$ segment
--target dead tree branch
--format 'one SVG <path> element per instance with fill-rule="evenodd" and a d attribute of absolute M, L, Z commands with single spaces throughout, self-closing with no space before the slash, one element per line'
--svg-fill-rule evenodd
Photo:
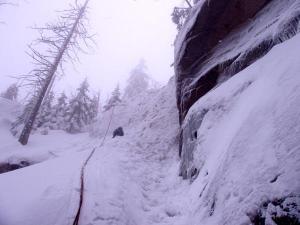
<path fill-rule="evenodd" d="M 27 144 L 34 122 L 43 101 L 47 94 L 51 89 L 56 77 L 58 73 L 64 71 L 59 69 L 62 68 L 64 62 L 71 61 L 79 61 L 78 52 L 83 52 L 81 46 L 91 42 L 91 37 L 88 33 L 86 26 L 87 16 L 87 7 L 89 0 L 85 0 L 84 4 L 79 4 L 76 0 L 74 5 L 71 5 L 69 9 L 61 11 L 61 15 L 56 23 L 49 23 L 42 27 L 34 27 L 38 31 L 40 36 L 33 44 L 29 46 L 30 52 L 28 55 L 32 58 L 35 68 L 28 74 L 20 77 L 25 80 L 23 83 L 34 88 L 35 98 L 34 104 L 19 138 L 19 142 L 23 145 Z"/>

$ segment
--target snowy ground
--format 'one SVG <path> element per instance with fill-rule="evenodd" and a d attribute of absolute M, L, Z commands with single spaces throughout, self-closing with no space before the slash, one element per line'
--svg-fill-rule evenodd
<path fill-rule="evenodd" d="M 250 224 L 249 213 L 255 211 L 261 202 L 276 196 L 285 196 L 292 192 L 299 193 L 299 115 L 300 59 L 299 55 L 300 35 L 296 37 L 274 48 L 269 54 L 211 92 L 194 106 L 190 114 L 204 107 L 223 103 L 223 107 L 210 111 L 197 133 L 204 135 L 199 140 L 194 160 L 195 165 L 203 168 L 194 182 L 184 181 L 178 176 L 179 160 L 177 156 L 177 140 L 178 128 L 174 86 L 172 82 L 162 89 L 145 93 L 137 100 L 127 99 L 122 107 L 115 108 L 112 129 L 122 125 L 126 136 L 111 139 L 111 129 L 104 145 L 98 148 L 85 169 L 85 185 L 83 203 L 80 221 L 80 225 L 191 225 Z M 63 132 L 51 132 L 48 136 L 34 135 L 27 147 L 21 147 L 8 131 L 9 121 L 13 118 L 14 104 L 1 99 L 0 128 L 1 141 L 0 152 L 0 162 L 27 159 L 37 164 L 0 175 L 0 225 L 61 225 L 72 224 L 78 208 L 80 192 L 80 172 L 84 162 L 94 147 L 100 144 L 111 114 L 107 112 L 100 123 L 95 125 L 92 139 L 88 134 L 70 135 Z M 276 182 L 270 182 L 278 175 Z"/>
<path fill-rule="evenodd" d="M 126 136 L 113 139 L 111 137 L 112 129 L 110 129 L 104 145 L 99 147 L 103 137 L 102 131 L 106 129 L 111 112 L 107 112 L 102 121 L 94 127 L 93 133 L 100 133 L 91 139 L 88 134 L 70 135 L 60 131 L 53 131 L 48 135 L 33 135 L 28 146 L 24 147 L 20 146 L 14 138 L 10 137 L 0 149 L 0 161 L 5 162 L 19 162 L 23 160 L 27 160 L 38 164 L 0 175 L 0 224 L 7 225 L 23 224 L 28 225 L 36 224 L 49 225 L 72 224 L 78 208 L 80 183 L 80 171 L 84 162 L 94 147 L 98 146 L 94 156 L 90 160 L 85 170 L 85 183 L 84 198 L 80 220 L 80 224 L 118 224 L 122 225 L 129 224 L 145 225 L 156 224 L 174 224 L 184 215 L 185 205 L 178 202 L 189 184 L 177 176 L 179 163 L 176 141 L 178 130 L 178 117 L 175 102 L 175 96 L 174 83 L 170 82 L 168 86 L 158 91 L 151 91 L 144 93 L 142 98 L 135 100 L 124 100 L 124 104 L 114 110 L 114 116 L 111 127 L 123 126 Z M 9 125 L 0 129 L 3 135 L 10 136 L 8 132 Z M 0 120 L 10 120 L 5 118 L 10 113 L 4 112 Z"/>

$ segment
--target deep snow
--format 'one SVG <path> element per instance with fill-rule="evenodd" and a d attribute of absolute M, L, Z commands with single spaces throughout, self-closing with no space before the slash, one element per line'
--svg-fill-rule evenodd
<path fill-rule="evenodd" d="M 178 118 L 175 100 L 174 79 L 165 87 L 155 91 L 151 90 L 141 94 L 137 99 L 125 99 L 121 106 L 116 107 L 110 129 L 104 145 L 98 148 L 85 169 L 84 201 L 79 224 L 86 225 L 148 225 L 152 224 L 189 225 L 250 224 L 249 216 L 256 212 L 262 202 L 276 197 L 284 197 L 292 193 L 299 195 L 300 189 L 299 126 L 300 74 L 300 34 L 290 40 L 276 47 L 260 60 L 210 92 L 192 107 L 186 119 L 205 108 L 209 110 L 198 130 L 197 148 L 193 155 L 192 165 L 200 169 L 200 173 L 193 183 L 178 176 L 179 166 L 177 151 Z M 100 144 L 107 127 L 111 112 L 104 113 L 101 120 L 93 129 L 93 139 L 86 134 L 71 135 L 57 131 L 45 136 L 35 134 L 27 147 L 21 147 L 9 134 L 7 121 L 11 120 L 13 105 L 1 98 L 0 128 L 1 136 L 0 161 L 27 159 L 38 163 L 28 167 L 0 175 L 0 225 L 61 225 L 72 224 L 79 204 L 80 171 L 84 161 L 95 146 Z M 125 132 L 125 136 L 111 139 L 112 130 L 121 125 Z"/>

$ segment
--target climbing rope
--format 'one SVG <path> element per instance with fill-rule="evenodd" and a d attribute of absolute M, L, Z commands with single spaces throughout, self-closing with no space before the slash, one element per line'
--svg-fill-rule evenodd
<path fill-rule="evenodd" d="M 80 197 L 78 209 L 74 220 L 73 225 L 79 225 L 80 216 L 82 207 L 82 205 L 84 198 L 84 179 L 85 169 L 89 161 L 93 156 L 97 149 L 101 148 L 104 144 L 112 121 L 114 109 L 114 105 L 112 108 L 112 109 L 109 122 L 104 136 L 100 145 L 94 147 L 91 152 L 88 156 L 83 165 L 81 168 L 80 181 Z"/>

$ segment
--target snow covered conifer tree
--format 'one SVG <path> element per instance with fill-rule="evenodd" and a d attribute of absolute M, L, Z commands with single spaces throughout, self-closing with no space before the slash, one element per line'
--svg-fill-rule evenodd
<path fill-rule="evenodd" d="M 15 83 L 11 85 L 7 88 L 7 90 L 1 94 L 1 97 L 11 100 L 16 100 L 18 96 L 18 87 L 16 83 Z"/>
<path fill-rule="evenodd" d="M 54 93 L 53 92 L 49 92 L 44 101 L 37 116 L 35 126 L 37 128 L 43 128 L 45 134 L 47 133 L 49 129 L 53 129 L 54 124 L 53 123 L 54 108 L 53 110 Z"/>
<path fill-rule="evenodd" d="M 95 121 L 97 117 L 99 112 L 100 100 L 100 93 L 96 94 L 98 95 L 94 95 L 94 96 L 91 103 L 92 114 L 92 118 L 90 118 L 94 121 Z"/>
<path fill-rule="evenodd" d="M 117 85 L 117 86 L 112 93 L 111 97 L 108 100 L 105 106 L 104 107 L 104 111 L 107 111 L 115 106 L 119 103 L 121 102 L 121 95 L 119 85 Z"/>
<path fill-rule="evenodd" d="M 10 132 L 15 136 L 19 135 L 20 129 L 29 118 L 29 117 L 34 105 L 34 103 L 36 100 L 35 96 L 33 96 L 24 107 L 24 108 L 21 113 L 17 118 L 11 125 Z"/>
<path fill-rule="evenodd" d="M 71 98 L 68 108 L 68 115 L 66 127 L 66 131 L 70 133 L 77 133 L 82 131 L 85 126 L 90 124 L 92 120 L 93 110 L 94 109 L 90 106 L 92 105 L 92 101 L 88 95 L 89 89 L 89 83 L 88 85 L 87 79 L 85 79 L 77 90 L 78 90 L 77 94 L 76 95 L 72 100 Z"/>
<path fill-rule="evenodd" d="M 60 130 L 65 130 L 66 126 L 67 112 L 67 108 L 68 104 L 67 101 L 67 97 L 64 92 L 63 92 L 57 100 L 57 104 L 54 107 L 53 125 L 53 129 Z"/>
<path fill-rule="evenodd" d="M 150 78 L 146 72 L 147 68 L 146 64 L 144 60 L 141 60 L 137 66 L 132 70 L 129 78 L 127 82 L 127 87 L 125 88 L 124 95 L 125 98 L 131 98 L 137 96 L 142 92 L 148 89 L 149 87 Z"/>

